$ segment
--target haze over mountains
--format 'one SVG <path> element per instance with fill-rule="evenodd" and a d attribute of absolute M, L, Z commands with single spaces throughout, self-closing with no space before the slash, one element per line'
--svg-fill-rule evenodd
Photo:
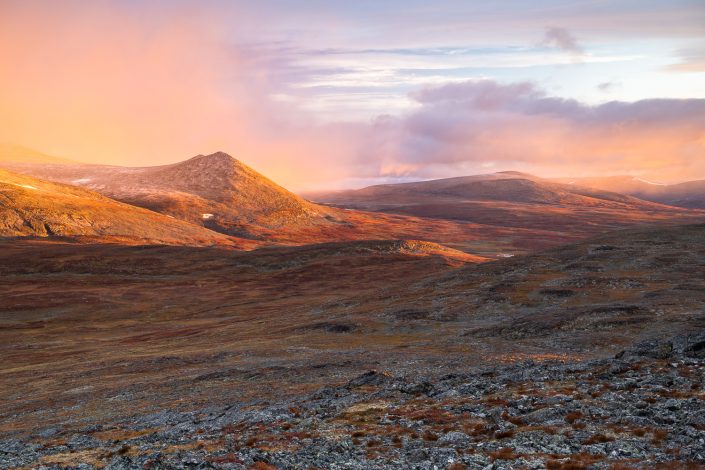
<path fill-rule="evenodd" d="M 442 219 L 458 220 L 523 228 L 549 227 L 558 231 L 576 231 L 585 234 L 636 223 L 662 222 L 671 219 L 687 218 L 704 213 L 643 200 L 635 197 L 584 185 L 559 183 L 520 172 L 499 172 L 499 173 L 407 183 L 371 186 L 364 189 L 310 194 L 311 200 L 343 207 Z"/>
<path fill-rule="evenodd" d="M 615 1 L 250 1 L 0 0 L 0 470 L 643 470 L 705 469 L 705 0 Z"/>
<path fill-rule="evenodd" d="M 31 149 L 21 146 L 4 143 L 0 143 L 0 164 L 74 164 L 78 162 L 50 155 Z"/>
<path fill-rule="evenodd" d="M 613 176 L 608 177 L 563 178 L 559 181 L 570 184 L 577 184 L 630 195 L 641 199 L 680 207 L 705 209 L 705 180 L 697 180 L 674 184 L 665 184 L 657 183 L 630 176 Z"/>

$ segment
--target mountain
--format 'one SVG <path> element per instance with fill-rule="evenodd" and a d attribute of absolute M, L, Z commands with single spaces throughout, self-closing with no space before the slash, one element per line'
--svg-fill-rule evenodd
<path fill-rule="evenodd" d="M 554 182 L 523 173 L 509 172 L 404 184 L 376 186 L 359 190 L 312 196 L 321 204 L 312 202 L 288 191 L 227 154 L 218 152 L 210 155 L 200 155 L 179 163 L 150 167 L 129 167 L 77 164 L 72 165 L 0 163 L 11 170 L 54 181 L 81 186 L 126 203 L 145 208 L 225 234 L 268 244 L 300 245 L 318 243 L 372 239 L 416 239 L 438 243 L 470 253 L 492 258 L 554 246 L 608 230 L 644 223 L 674 223 L 705 219 L 705 213 L 660 205 L 616 193 Z"/>
<path fill-rule="evenodd" d="M 475 223 L 533 229 L 543 228 L 584 234 L 590 234 L 635 224 L 675 221 L 700 220 L 705 218 L 705 212 L 688 210 L 647 201 L 631 196 L 581 185 L 561 183 L 518 172 L 501 172 L 492 174 L 451 178 L 427 181 L 373 186 L 357 190 L 311 194 L 307 196 L 315 201 L 341 207 L 434 218 L 466 221 Z"/>
<path fill-rule="evenodd" d="M 21 164 L 76 164 L 77 162 L 67 159 L 56 157 L 39 152 L 35 150 L 16 145 L 2 143 L 4 144 L 0 144 L 0 163 Z"/>
<path fill-rule="evenodd" d="M 562 178 L 555 181 L 570 184 L 574 184 L 627 194 L 641 199 L 679 207 L 705 209 L 705 180 L 697 180 L 674 184 L 664 184 L 652 182 L 632 176 L 612 176 L 607 177 Z"/>
<path fill-rule="evenodd" d="M 376 213 L 348 210 L 312 203 L 286 190 L 227 154 L 218 152 L 210 155 L 202 155 L 171 165 L 132 168 L 115 166 L 76 164 L 72 165 L 0 163 L 15 171 L 46 179 L 84 187 L 129 204 L 146 208 L 229 235 L 235 235 L 269 244 L 299 245 L 340 241 L 403 239 L 416 239 L 440 243 L 464 251 L 493 258 L 507 252 L 515 253 L 576 240 L 571 233 L 553 233 L 542 228 L 525 230 L 494 225 L 490 226 L 453 220 L 440 221 L 407 215 Z"/>
<path fill-rule="evenodd" d="M 317 223 L 325 223 L 325 208 L 319 208 L 279 186 L 234 158 L 221 151 L 207 156 L 199 155 L 183 162 L 163 166 L 130 168 L 126 167 L 97 165 L 15 165 L 11 168 L 45 178 L 86 187 L 109 197 L 134 205 L 146 208 L 227 234 L 255 238 L 263 238 L 263 234 L 280 228 Z"/>
<path fill-rule="evenodd" d="M 501 201 L 515 203 L 540 204 L 584 205 L 606 207 L 612 207 L 616 204 L 626 204 L 653 208 L 654 206 L 638 199 L 614 192 L 596 190 L 586 185 L 573 185 L 557 183 L 524 173 L 516 172 L 500 172 L 492 174 L 458 177 L 426 181 L 372 186 L 357 190 L 323 193 L 312 195 L 317 200 L 345 204 L 354 202 L 367 203 L 375 207 L 380 207 L 386 204 L 391 205 L 424 203 L 435 200 Z"/>
<path fill-rule="evenodd" d="M 241 241 L 171 217 L 116 201 L 89 190 L 69 185 L 61 184 L 0 170 L 0 237 L 60 237 L 97 242 L 117 242 L 131 244 L 219 245 L 240 247 L 251 246 L 251 242 Z"/>

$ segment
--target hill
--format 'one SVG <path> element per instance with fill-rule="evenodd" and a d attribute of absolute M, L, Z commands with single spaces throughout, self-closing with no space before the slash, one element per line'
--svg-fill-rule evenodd
<path fill-rule="evenodd" d="M 126 203 L 145 208 L 228 235 L 249 239 L 262 244 L 292 245 L 373 239 L 414 239 L 438 243 L 473 254 L 493 258 L 554 246 L 606 231 L 638 224 L 671 223 L 705 220 L 705 212 L 666 206 L 607 191 L 556 183 L 520 172 L 508 172 L 395 185 L 387 185 L 317 196 L 314 203 L 288 191 L 227 154 L 218 152 L 169 165 L 135 168 L 99 165 L 3 164 L 16 171 L 51 180 L 81 186 Z"/>
<path fill-rule="evenodd" d="M 253 246 L 251 242 L 242 241 L 151 211 L 115 201 L 92 191 L 74 186 L 50 182 L 0 169 L 0 237 L 58 237 L 88 240 L 95 242 L 194 245 Z"/>
<path fill-rule="evenodd" d="M 542 228 L 528 229 L 445 220 L 441 221 L 405 215 L 346 210 L 313 203 L 291 193 L 227 154 L 220 152 L 209 155 L 201 155 L 173 165 L 134 168 L 98 165 L 3 164 L 15 171 L 51 180 L 84 187 L 129 204 L 146 208 L 226 234 L 239 236 L 268 244 L 300 245 L 340 241 L 402 239 L 416 239 L 439 243 L 468 252 L 490 257 L 503 253 L 515 253 L 558 244 L 577 239 L 573 233 L 550 232 Z"/>
<path fill-rule="evenodd" d="M 373 186 L 356 190 L 309 194 L 310 198 L 315 201 L 341 207 L 442 219 L 464 221 L 492 225 L 531 229 L 541 228 L 587 235 L 635 224 L 694 221 L 705 219 L 705 212 L 688 210 L 647 201 L 631 196 L 581 185 L 559 183 L 519 172 L 502 172 L 486 175 L 481 175 L 408 183 Z"/>
<path fill-rule="evenodd" d="M 263 233 L 281 228 L 326 221 L 314 205 L 291 193 L 225 153 L 219 152 L 206 156 L 200 155 L 176 164 L 152 167 L 140 167 L 134 168 L 99 165 L 17 165 L 12 168 L 37 176 L 89 188 L 115 199 L 162 213 L 227 234 L 261 239 Z"/>
<path fill-rule="evenodd" d="M 664 184 L 652 182 L 632 176 L 612 176 L 606 177 L 564 178 L 557 180 L 563 183 L 588 186 L 604 190 L 620 192 L 645 200 L 680 207 L 698 209 L 705 209 L 705 180 L 697 180 L 674 184 Z"/>

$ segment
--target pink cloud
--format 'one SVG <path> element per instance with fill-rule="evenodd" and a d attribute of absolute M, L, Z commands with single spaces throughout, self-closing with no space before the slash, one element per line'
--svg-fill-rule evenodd
<path fill-rule="evenodd" d="M 410 95 L 422 106 L 406 116 L 384 118 L 372 126 L 372 136 L 369 140 L 366 163 L 373 163 L 381 159 L 387 168 L 404 167 L 407 174 L 435 175 L 439 166 L 445 171 L 456 166 L 489 163 L 507 170 L 518 166 L 545 173 L 628 172 L 639 171 L 671 179 L 691 178 L 705 175 L 705 99 L 656 99 L 627 102 L 615 101 L 593 106 L 568 99 L 551 97 L 531 83 L 501 84 L 486 79 L 423 89 Z"/>

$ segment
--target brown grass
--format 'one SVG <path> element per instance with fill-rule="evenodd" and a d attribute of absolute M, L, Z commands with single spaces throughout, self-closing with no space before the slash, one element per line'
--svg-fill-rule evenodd
<path fill-rule="evenodd" d="M 532 425 L 530 426 L 523 426 L 518 429 L 517 428 L 517 432 L 525 432 L 538 431 L 543 432 L 547 434 L 553 435 L 557 434 L 558 430 L 556 428 L 544 425 Z"/>
<path fill-rule="evenodd" d="M 521 417 L 515 416 L 513 416 L 509 415 L 506 411 L 502 413 L 502 417 L 504 420 L 509 422 L 517 426 L 525 425 L 527 423 Z"/>
<path fill-rule="evenodd" d="M 512 429 L 507 429 L 509 430 L 500 431 L 495 433 L 494 437 L 497 439 L 511 438 L 515 435 L 515 431 Z"/>
<path fill-rule="evenodd" d="M 602 461 L 603 457 L 599 455 L 596 455 L 585 452 L 569 455 L 568 460 L 551 459 L 546 462 L 546 468 L 549 470 L 583 470 L 589 468 L 590 465 Z"/>
<path fill-rule="evenodd" d="M 589 438 L 583 441 L 583 445 L 590 445 L 594 444 L 610 442 L 614 441 L 614 438 L 600 433 L 593 435 Z"/>
<path fill-rule="evenodd" d="M 439 438 L 436 434 L 429 430 L 430 431 L 426 431 L 423 436 L 423 439 L 427 441 L 437 441 Z"/>
<path fill-rule="evenodd" d="M 668 435 L 668 431 L 667 431 L 663 429 L 656 429 L 652 431 L 652 444 L 657 445 L 662 445 L 664 440 L 666 439 Z"/>
<path fill-rule="evenodd" d="M 258 461 L 253 464 L 250 468 L 250 470 L 277 470 L 277 467 L 274 466 L 270 464 L 260 461 Z"/>
<path fill-rule="evenodd" d="M 495 460 L 513 460 L 519 457 L 518 456 L 511 447 L 505 447 L 495 451 L 489 453 L 490 457 Z"/>
<path fill-rule="evenodd" d="M 642 437 L 646 434 L 646 430 L 642 428 L 634 428 L 631 433 L 638 437 Z"/>

